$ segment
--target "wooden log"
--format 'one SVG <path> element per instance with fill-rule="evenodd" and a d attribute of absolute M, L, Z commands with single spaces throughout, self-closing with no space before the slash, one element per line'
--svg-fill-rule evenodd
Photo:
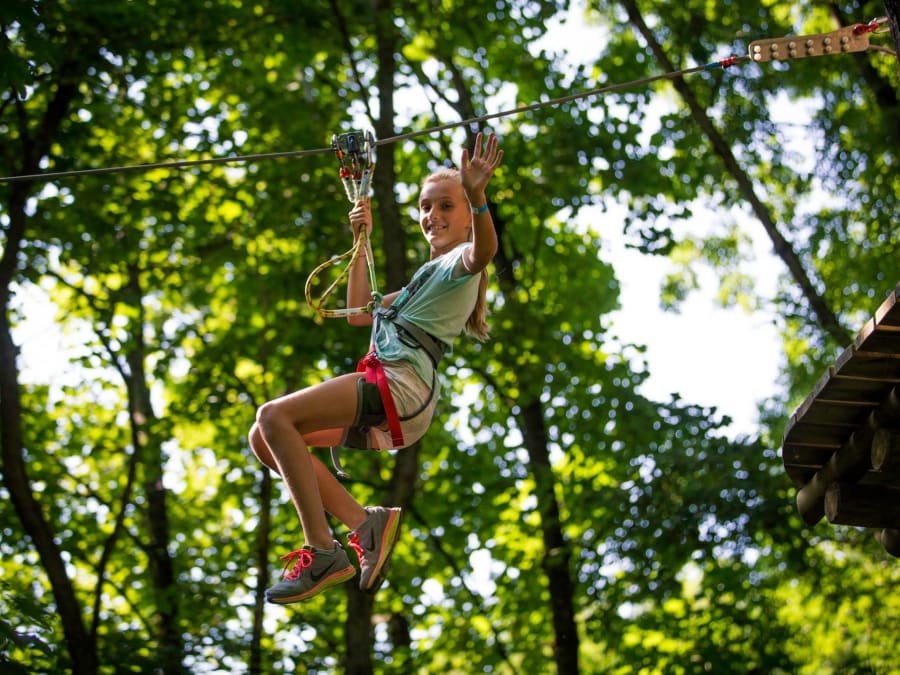
<path fill-rule="evenodd" d="M 782 458 L 783 462 L 786 467 L 794 467 L 818 470 L 830 457 L 834 452 L 840 448 L 840 444 L 827 446 L 792 446 L 785 445 L 782 449 Z"/>
<path fill-rule="evenodd" d="M 839 435 L 840 429 L 836 430 L 834 425 L 813 425 L 802 423 L 792 428 L 790 438 L 786 437 L 783 443 L 783 447 L 788 449 L 797 448 L 801 452 L 807 448 L 819 449 L 827 452 L 828 456 L 839 448 L 853 430 L 852 428 L 845 435 Z"/>
<path fill-rule="evenodd" d="M 796 501 L 798 510 L 804 521 L 809 525 L 813 525 L 821 520 L 825 513 L 824 504 L 825 493 L 831 485 L 839 481 L 854 482 L 871 469 L 871 445 L 875 432 L 881 428 L 892 426 L 893 421 L 900 418 L 900 394 L 895 386 L 879 407 L 870 413 L 863 424 L 853 432 L 848 441 L 838 450 L 829 459 L 797 493 Z"/>
<path fill-rule="evenodd" d="M 900 528 L 900 490 L 881 486 L 834 483 L 828 489 L 824 500 L 826 517 L 833 524 L 875 528 Z"/>
<path fill-rule="evenodd" d="M 859 486 L 868 485 L 883 486 L 900 490 L 900 472 L 896 471 L 877 471 L 873 470 L 867 472 L 855 482 Z"/>
<path fill-rule="evenodd" d="M 894 472 L 900 469 L 900 431 L 893 429 L 887 429 L 883 428 L 876 431 L 873 437 L 871 452 L 871 458 L 872 468 L 877 471 Z"/>
<path fill-rule="evenodd" d="M 900 530 L 896 529 L 887 529 L 887 528 L 880 531 L 876 536 L 876 538 L 890 555 L 900 558 Z"/>

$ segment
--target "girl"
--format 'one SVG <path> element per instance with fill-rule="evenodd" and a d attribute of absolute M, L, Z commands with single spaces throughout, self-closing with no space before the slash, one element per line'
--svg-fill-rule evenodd
<path fill-rule="evenodd" d="M 266 592 L 267 601 L 283 604 L 300 601 L 353 577 L 356 572 L 340 543 L 333 539 L 326 518 L 326 511 L 350 528 L 348 541 L 359 557 L 360 589 L 373 594 L 381 584 L 398 534 L 402 514 L 400 508 L 362 507 L 320 461 L 308 452 L 308 447 L 402 448 L 420 439 L 430 423 L 438 395 L 437 360 L 463 330 L 482 340 L 486 337 L 486 269 L 499 245 L 484 190 L 504 156 L 493 133 L 485 141 L 479 132 L 472 155 L 464 148 L 459 170 L 444 169 L 426 178 L 419 197 L 420 227 L 430 246 L 431 256 L 402 291 L 385 296 L 382 305 L 373 313 L 348 318 L 353 325 L 372 325 L 372 352 L 361 361 L 360 372 L 337 377 L 261 405 L 249 434 L 250 446 L 261 462 L 282 476 L 300 519 L 306 545 L 282 557 L 286 562 L 282 580 Z M 348 306 L 363 306 L 371 296 L 364 262 L 359 260 L 351 271 L 348 283 Z M 370 203 L 366 200 L 358 202 L 348 214 L 355 238 L 364 226 L 369 233 L 372 227 Z"/>

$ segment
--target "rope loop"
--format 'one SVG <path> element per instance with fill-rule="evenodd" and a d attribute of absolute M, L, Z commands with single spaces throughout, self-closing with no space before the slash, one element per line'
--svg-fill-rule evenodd
<path fill-rule="evenodd" d="M 383 297 L 378 291 L 373 257 L 367 230 L 362 227 L 352 248 L 344 253 L 328 260 L 316 267 L 306 280 L 305 293 L 307 303 L 316 313 L 325 318 L 336 318 L 372 313 Z M 335 134 L 332 138 L 332 147 L 340 166 L 339 175 L 349 201 L 353 204 L 369 199 L 372 177 L 375 166 L 375 138 L 371 131 L 355 131 L 342 134 Z M 333 309 L 324 308 L 325 303 L 340 284 L 348 279 L 350 272 L 361 256 L 365 259 L 372 299 L 364 306 Z M 339 264 L 349 258 L 349 262 L 338 276 L 323 292 L 317 300 L 312 298 L 315 281 L 326 268 Z"/>

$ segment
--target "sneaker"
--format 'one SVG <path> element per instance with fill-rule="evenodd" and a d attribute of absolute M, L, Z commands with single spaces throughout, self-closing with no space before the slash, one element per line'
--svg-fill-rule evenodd
<path fill-rule="evenodd" d="M 317 549 L 307 545 L 282 557 L 286 562 L 281 581 L 266 591 L 266 599 L 271 603 L 286 604 L 304 600 L 330 587 L 352 578 L 356 573 L 340 543 L 334 540 L 334 550 Z"/>
<path fill-rule="evenodd" d="M 348 543 L 358 554 L 360 566 L 360 590 L 370 593 L 375 593 L 381 585 L 386 575 L 393 549 L 399 534 L 403 511 L 399 508 L 367 507 L 368 519 L 348 536 Z"/>

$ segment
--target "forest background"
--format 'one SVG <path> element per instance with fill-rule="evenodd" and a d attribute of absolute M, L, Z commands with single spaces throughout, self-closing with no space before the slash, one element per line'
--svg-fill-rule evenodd
<path fill-rule="evenodd" d="M 259 403 L 354 367 L 368 336 L 340 321 L 321 321 L 303 302 L 303 284 L 312 267 L 349 246 L 345 199 L 331 154 L 0 183 L 0 435 L 3 485 L 0 489 L 0 663 L 7 672 L 322 673 L 893 672 L 899 566 L 866 531 L 802 523 L 778 453 L 784 425 L 794 408 L 898 281 L 898 66 L 890 53 L 874 52 L 716 69 L 493 120 L 507 157 L 492 185 L 491 205 L 501 242 L 491 286 L 493 337 L 486 344 L 460 343 L 444 367 L 448 395 L 424 440 L 398 454 L 345 453 L 354 493 L 365 502 L 400 504 L 408 513 L 388 584 L 373 598 L 347 584 L 295 607 L 265 606 L 262 592 L 279 571 L 277 557 L 298 545 L 297 518 L 278 481 L 252 458 L 245 437 Z M 0 174 L 8 176 L 326 147 L 332 134 L 368 126 L 381 138 L 744 54 L 751 39 L 823 32 L 884 15 L 884 3 L 683 2 L 461 2 L 295 1 L 8 1 L 1 8 Z M 621 307 L 618 261 L 603 248 L 611 230 L 639 255 L 667 261 L 669 271 L 650 314 L 676 310 L 712 277 L 719 303 L 773 319 L 781 344 L 778 383 L 763 401 L 753 433 L 735 433 L 721 411 L 675 395 L 659 401 L 641 392 L 650 374 L 644 343 L 622 339 L 612 318 Z M 415 224 L 417 182 L 474 138 L 475 124 L 379 147 L 374 189 L 378 268 L 384 289 L 398 289 L 427 253 Z M 39 294 L 52 300 L 58 325 L 76 345 L 61 376 L 47 383 L 29 381 L 16 339 Z M 577 62 L 541 42 L 552 21 L 575 16 L 595 29 L 593 53 Z M 779 267 L 758 264 L 759 241 L 768 241 Z M 699 325 L 691 349 L 703 351 L 714 330 Z"/>

